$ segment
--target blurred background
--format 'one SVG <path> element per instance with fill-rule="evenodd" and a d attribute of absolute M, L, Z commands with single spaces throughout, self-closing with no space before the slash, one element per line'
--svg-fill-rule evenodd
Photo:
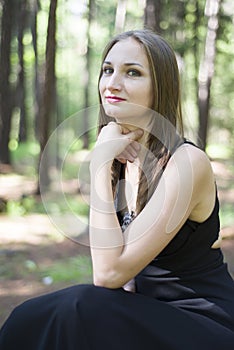
<path fill-rule="evenodd" d="M 221 207 L 220 211 L 222 247 L 230 272 L 234 275 L 234 84 L 234 0 L 49 0 L 0 0 L 0 325 L 16 304 L 32 296 L 77 283 L 91 282 L 91 265 L 87 237 L 88 207 L 87 169 L 84 165 L 95 140 L 98 106 L 97 82 L 103 47 L 114 34 L 127 30 L 147 27 L 163 35 L 172 44 L 177 56 L 181 75 L 183 108 L 186 136 L 206 150 L 212 162 L 219 192 Z M 44 160 L 40 181 L 43 185 L 43 194 L 39 184 L 39 168 L 41 160 L 48 143 L 53 150 L 52 162 Z M 66 215 L 72 212 L 72 219 Z M 60 218 L 59 225 L 55 218 Z M 55 136 L 54 129 L 59 130 Z"/>

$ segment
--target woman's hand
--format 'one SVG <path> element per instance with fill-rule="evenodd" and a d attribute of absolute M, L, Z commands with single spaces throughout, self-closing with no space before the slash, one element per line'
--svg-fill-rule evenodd
<path fill-rule="evenodd" d="M 121 163 L 125 163 L 128 161 L 133 163 L 136 158 L 140 150 L 140 146 L 137 141 L 142 137 L 143 133 L 142 129 L 137 129 L 132 131 L 114 122 L 110 122 L 109 124 L 103 127 L 98 137 L 97 142 L 95 148 L 102 149 L 104 153 L 108 156 L 109 160 L 113 160 L 114 158 L 118 159 Z"/>

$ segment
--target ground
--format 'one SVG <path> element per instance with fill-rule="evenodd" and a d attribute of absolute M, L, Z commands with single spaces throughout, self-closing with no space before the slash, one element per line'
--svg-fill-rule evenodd
<path fill-rule="evenodd" d="M 54 229 L 48 218 L 41 215 L 34 216 L 28 215 L 23 218 L 17 217 L 0 216 L 0 239 L 1 243 L 0 248 L 0 326 L 13 308 L 19 303 L 31 297 L 68 286 L 72 284 L 79 283 L 91 282 L 91 273 L 89 247 L 81 244 L 78 244 L 63 236 Z"/>
<path fill-rule="evenodd" d="M 33 214 L 25 213 L 22 215 L 19 210 L 17 215 L 13 215 L 0 214 L 0 326 L 15 306 L 28 298 L 71 285 L 77 283 L 91 282 L 91 269 L 90 256 L 87 239 L 87 232 L 82 229 L 79 233 L 79 238 L 77 243 L 61 234 L 52 223 L 46 214 Z M 233 182 L 233 175 L 228 170 L 222 162 L 213 162 L 213 166 L 217 179 L 220 197 L 221 205 L 228 205 L 231 210 L 231 218 L 234 199 L 233 187 L 229 185 Z M 15 176 L 0 175 L 0 199 L 7 196 L 19 197 L 23 189 L 29 192 L 34 190 L 35 183 L 24 178 Z M 229 220 L 229 224 L 223 227 L 221 233 L 222 239 L 221 246 L 231 274 L 234 278 L 234 225 L 232 220 Z"/>

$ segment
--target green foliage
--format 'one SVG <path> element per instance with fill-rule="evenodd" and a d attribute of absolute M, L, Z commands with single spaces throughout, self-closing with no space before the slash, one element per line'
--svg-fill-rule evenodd
<path fill-rule="evenodd" d="M 89 106 L 98 105 L 98 92 L 97 82 L 100 66 L 102 51 L 107 42 L 115 33 L 115 21 L 117 0 L 94 0 L 94 10 L 92 14 L 92 22 L 89 29 L 88 14 L 88 1 L 84 0 L 58 0 L 57 23 L 56 74 L 57 84 L 57 111 L 51 126 L 52 130 L 70 116 L 82 110 L 85 105 L 85 90 L 88 85 L 89 99 Z M 192 140 L 196 140 L 196 131 L 198 126 L 197 93 L 197 81 L 199 64 L 204 54 L 204 47 L 207 28 L 207 19 L 204 13 L 206 0 L 182 0 L 176 1 L 166 0 L 161 2 L 161 19 L 160 26 L 164 37 L 171 43 L 179 58 L 181 66 L 183 109 L 185 118 L 186 136 L 190 136 L 190 131 L 193 130 Z M 223 0 L 219 21 L 218 36 L 216 42 L 216 52 L 215 72 L 211 88 L 211 100 L 209 134 L 207 152 L 211 158 L 233 161 L 234 143 L 233 131 L 234 127 L 234 31 L 233 0 Z M 88 223 L 89 206 L 79 192 L 78 186 L 72 181 L 77 178 L 81 163 L 83 143 L 81 139 L 71 142 L 77 133 L 82 134 L 82 118 L 77 118 L 77 125 L 66 129 L 59 137 L 57 146 L 58 153 L 56 161 L 58 166 L 52 169 L 56 174 L 52 181 L 45 208 L 40 199 L 33 194 L 23 194 L 18 199 L 8 199 L 4 208 L 8 214 L 20 216 L 35 213 L 54 215 L 62 215 L 68 213 L 82 217 L 82 222 Z M 25 97 L 27 128 L 27 142 L 19 142 L 20 110 L 16 97 L 12 98 L 13 110 L 9 147 L 14 171 L 27 176 L 36 181 L 38 174 L 38 163 L 40 148 L 38 141 L 36 126 L 37 106 L 35 86 L 35 68 L 36 59 L 33 47 L 33 39 L 30 26 L 32 18 L 28 18 L 23 38 L 24 51 Z M 75 257 L 55 259 L 48 257 L 43 261 L 37 261 L 26 251 L 8 251 L 2 248 L 0 252 L 0 280 L 27 278 L 33 278 L 43 284 L 63 283 L 82 283 L 91 282 L 92 267 L 90 257 L 80 255 Z M 44 72 L 48 17 L 50 0 L 42 0 L 37 15 L 37 31 L 38 75 L 40 89 L 44 80 Z M 124 30 L 143 28 L 144 1 L 136 0 L 127 0 L 127 6 Z M 11 47 L 11 69 L 9 81 L 13 93 L 18 85 L 19 61 L 17 29 L 17 23 L 15 23 Z M 230 199 L 221 205 L 220 212 L 221 228 L 233 224 L 233 204 Z M 57 184 L 56 177 L 60 171 L 67 190 L 58 199 L 58 193 L 52 190 Z M 87 56 L 88 30 L 90 30 L 90 63 L 87 68 Z M 90 149 L 96 139 L 96 131 L 94 127 L 90 133 Z M 96 125 L 97 115 L 94 111 L 90 117 L 90 128 Z M 228 191 L 233 189 L 232 178 L 221 190 Z M 2 17 L 2 5 L 0 1 L 0 17 Z M 68 147 L 68 155 L 63 159 Z M 234 167 L 229 169 L 234 173 Z M 17 15 L 16 22 L 20 19 Z"/>
<path fill-rule="evenodd" d="M 92 266 L 90 256 L 79 255 L 68 258 L 61 258 L 50 262 L 37 262 L 31 259 L 30 258 L 27 251 L 10 251 L 1 251 L 0 258 L 0 281 L 18 279 L 28 279 L 32 278 L 36 281 L 46 284 L 61 283 L 92 283 Z"/>
<path fill-rule="evenodd" d="M 108 1 L 100 0 L 94 1 L 91 27 L 88 21 L 89 17 L 87 1 L 83 0 L 77 2 L 70 0 L 62 0 L 58 2 L 57 17 L 57 49 L 56 54 L 57 100 L 57 114 L 53 123 L 52 129 L 68 117 L 85 107 L 85 85 L 89 78 L 89 106 L 98 104 L 97 81 L 102 50 L 109 39 L 115 32 L 115 23 L 117 4 L 117 0 Z M 176 2 L 168 0 L 161 3 L 161 19 L 160 26 L 164 37 L 169 40 L 181 58 L 183 66 L 183 101 L 185 113 L 189 115 L 190 127 L 197 128 L 197 112 L 196 97 L 198 69 L 198 65 L 204 53 L 204 43 L 207 27 L 207 19 L 205 15 L 205 0 L 181 0 Z M 229 130 L 229 139 L 233 147 L 233 114 L 234 109 L 232 91 L 234 75 L 228 73 L 233 72 L 234 35 L 232 4 L 231 0 L 224 0 L 221 8 L 219 28 L 217 42 L 217 53 L 214 79 L 212 84 L 211 99 L 211 120 L 210 127 L 218 131 L 222 128 Z M 23 39 L 26 88 L 26 95 L 27 129 L 28 139 L 35 141 L 35 93 L 34 89 L 35 69 L 35 56 L 31 31 L 27 23 Z M 41 2 L 37 17 L 38 28 L 37 35 L 38 66 L 39 80 L 43 82 L 48 17 L 50 0 L 46 0 Z M 127 3 L 124 30 L 143 27 L 144 2 L 137 0 L 128 0 Z M 11 72 L 10 81 L 13 87 L 17 85 L 19 59 L 17 49 L 18 42 L 16 28 L 12 43 L 11 64 Z M 15 108 L 13 118 L 10 145 L 11 151 L 15 151 L 17 147 L 20 116 L 19 109 Z M 90 33 L 90 39 L 91 61 L 89 67 L 86 66 L 88 28 Z M 89 122 L 93 125 L 96 121 L 96 117 Z M 212 132 L 208 141 L 213 143 Z M 91 144 L 95 137 L 91 136 Z M 14 153 L 14 157 L 19 155 Z"/>
<path fill-rule="evenodd" d="M 88 205 L 80 195 L 70 194 L 68 194 L 64 193 L 62 197 L 56 193 L 55 194 L 51 193 L 50 195 L 46 197 L 46 211 L 49 215 L 66 214 L 72 214 L 82 217 L 83 221 L 87 221 L 86 218 L 88 215 L 89 211 L 89 207 Z M 38 212 L 38 206 L 34 206 L 32 209 L 31 207 L 31 213 L 33 210 L 33 208 Z M 44 211 L 45 213 L 45 209 L 43 209 Z"/>
<path fill-rule="evenodd" d="M 89 207 L 87 203 L 83 199 L 80 195 L 70 194 L 64 194 L 64 200 L 58 202 L 58 196 L 55 194 L 50 196 L 50 199 L 47 196 L 46 209 L 41 201 L 38 201 L 37 197 L 33 195 L 25 195 L 21 198 L 17 200 L 16 199 L 12 200 L 8 200 L 6 206 L 6 214 L 13 216 L 20 216 L 28 214 L 35 213 L 46 214 L 46 212 L 53 215 L 56 214 L 60 214 L 73 213 L 78 216 L 83 218 L 83 221 L 87 221 L 87 217 L 89 213 Z"/>
<path fill-rule="evenodd" d="M 23 195 L 21 199 L 16 200 L 16 199 L 7 201 L 6 210 L 7 214 L 11 216 L 22 216 L 28 214 L 34 213 L 38 213 L 45 214 L 45 210 L 43 205 L 41 201 L 38 201 L 36 196 L 32 195 Z"/>
<path fill-rule="evenodd" d="M 91 283 L 92 279 L 92 268 L 91 261 L 90 257 L 86 256 L 79 255 L 79 256 L 66 259 L 62 260 L 54 261 L 52 265 L 41 269 L 40 274 L 42 278 L 45 282 L 45 284 L 47 280 L 50 283 L 66 282 L 73 283 Z"/>
<path fill-rule="evenodd" d="M 38 143 L 34 141 L 30 141 L 22 143 L 18 143 L 18 141 L 17 140 L 12 138 L 9 145 L 11 152 L 12 162 L 16 170 L 20 173 L 27 175 L 33 176 L 37 174 L 37 169 L 38 157 L 40 150 L 39 144 Z"/>
<path fill-rule="evenodd" d="M 220 209 L 220 224 L 222 228 L 234 225 L 233 210 L 233 203 L 223 203 Z"/>
<path fill-rule="evenodd" d="M 98 104 L 97 82 L 102 52 L 106 42 L 115 34 L 115 23 L 117 4 L 117 0 L 108 1 L 96 0 L 91 14 L 92 22 L 89 24 L 89 12 L 88 1 L 60 0 L 58 4 L 57 15 L 57 39 L 56 62 L 57 94 L 57 112 L 51 126 L 52 130 L 70 116 L 82 110 L 85 105 L 85 90 L 88 84 L 89 99 L 88 104 L 92 106 Z M 161 3 L 161 20 L 160 25 L 163 35 L 172 45 L 178 55 L 181 64 L 182 94 L 186 136 L 193 130 L 191 139 L 196 140 L 196 131 L 198 126 L 197 87 L 198 68 L 204 54 L 204 48 L 207 29 L 207 18 L 205 14 L 205 0 L 182 0 L 176 1 L 166 0 Z M 219 26 L 216 44 L 217 49 L 214 75 L 211 88 L 211 101 L 208 145 L 207 152 L 212 157 L 232 158 L 234 149 L 233 127 L 234 123 L 234 94 L 233 90 L 234 82 L 234 51 L 233 0 L 223 0 L 219 20 Z M 20 120 L 20 107 L 16 104 L 13 109 L 9 147 L 11 152 L 13 167 L 19 173 L 36 177 L 38 171 L 39 145 L 36 136 L 36 121 L 35 70 L 36 57 L 33 47 L 33 38 L 29 24 L 32 18 L 28 18 L 23 36 L 26 95 L 25 101 L 27 118 L 27 142 L 21 144 L 18 139 Z M 82 150 L 83 144 L 82 139 L 69 145 L 69 153 L 64 163 L 63 156 L 68 144 L 68 140 L 73 140 L 75 133 L 82 134 L 82 118 L 78 118 L 76 128 L 67 128 L 59 138 L 57 163 L 63 162 L 62 172 L 64 180 L 70 180 L 76 178 L 80 166 L 76 159 L 76 155 Z M 37 15 L 37 24 L 38 77 L 40 84 L 43 84 L 48 17 L 50 0 L 42 0 Z M 125 22 L 123 30 L 143 28 L 144 1 L 134 0 L 127 0 L 127 4 Z M 29 196 L 15 201 L 9 201 L 7 205 L 7 212 L 23 214 L 36 211 L 43 212 L 43 208 L 33 197 Z M 17 30 L 18 24 L 14 23 L 13 37 L 11 44 L 11 73 L 9 79 L 13 93 L 17 85 L 19 69 L 19 60 Z M 80 215 L 88 215 L 88 206 L 80 201 L 80 197 L 72 194 L 66 194 L 68 204 L 74 211 L 78 211 Z M 64 213 L 65 207 L 56 205 L 54 198 L 48 205 L 56 210 Z M 96 139 L 96 130 L 92 129 L 90 133 L 90 149 Z M 91 54 L 89 67 L 87 67 L 88 31 L 90 36 L 89 50 Z M 96 124 L 97 114 L 93 113 L 89 121 L 91 127 Z M 0 5 L 0 17 L 2 9 Z"/>

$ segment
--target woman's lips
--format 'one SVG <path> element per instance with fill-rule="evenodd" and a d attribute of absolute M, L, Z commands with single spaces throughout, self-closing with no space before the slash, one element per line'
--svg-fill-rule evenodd
<path fill-rule="evenodd" d="M 106 96 L 105 98 L 108 103 L 116 103 L 126 101 L 126 99 L 116 96 Z"/>

